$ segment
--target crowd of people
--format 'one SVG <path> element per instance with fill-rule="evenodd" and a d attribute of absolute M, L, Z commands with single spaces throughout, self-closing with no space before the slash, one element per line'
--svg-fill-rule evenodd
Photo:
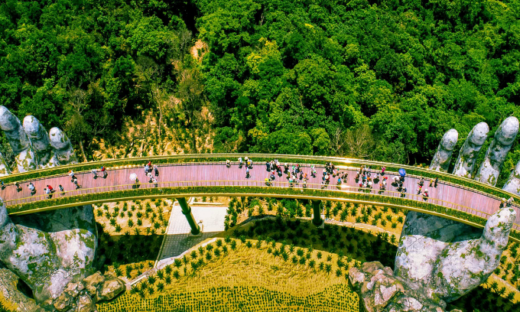
<path fill-rule="evenodd" d="M 306 189 L 308 183 L 311 178 L 317 178 L 317 171 L 315 165 L 310 165 L 308 170 L 304 168 L 301 164 L 282 164 L 276 159 L 265 162 L 267 176 L 264 184 L 271 187 L 276 179 L 281 179 L 285 173 L 290 187 L 300 186 Z M 388 177 L 385 173 L 386 169 L 384 166 L 379 170 L 372 170 L 369 166 L 363 165 L 359 169 L 354 179 L 356 183 L 359 187 L 358 191 L 370 193 L 378 185 L 378 193 L 382 194 L 387 190 L 388 184 Z M 328 188 L 332 181 L 336 181 L 336 186 L 339 190 L 343 184 L 347 184 L 348 180 L 348 172 L 342 171 L 332 163 L 330 162 L 325 165 L 321 179 L 321 189 Z M 153 183 L 158 188 L 159 169 L 157 165 L 152 165 L 150 160 L 144 167 L 144 171 L 149 183 Z M 407 193 L 407 189 L 405 186 L 405 175 L 393 176 L 391 184 L 400 193 L 400 197 L 406 197 Z M 238 168 L 241 169 L 245 167 L 245 174 L 247 179 L 252 178 L 253 160 L 247 157 L 238 157 Z M 423 200 L 427 201 L 430 196 L 429 190 L 425 186 L 426 182 L 423 177 L 419 180 L 417 195 L 422 195 Z M 93 179 L 97 179 L 99 171 L 102 178 L 106 179 L 108 175 L 107 169 L 104 166 L 99 169 L 92 169 Z M 78 178 L 72 169 L 68 174 L 75 189 L 81 188 L 78 182 Z M 43 190 L 47 198 L 51 198 L 56 191 L 51 185 L 47 185 Z M 437 188 L 439 181 L 438 177 L 429 179 L 428 187 Z M 509 200 L 502 199 L 500 207 L 510 207 L 513 203 L 512 196 Z M 33 183 L 29 182 L 27 186 L 30 191 L 31 195 L 35 195 L 37 191 Z M 18 192 L 23 189 L 17 181 L 14 184 Z M 64 194 L 65 188 L 60 184 L 58 190 Z M 231 166 L 231 161 L 227 160 L 226 165 L 229 169 Z M 0 180 L 0 184 L 2 189 L 6 187 L 3 181 Z M 135 181 L 137 186 L 140 182 L 136 177 Z"/>
<path fill-rule="evenodd" d="M 315 165 L 310 165 L 309 170 L 305 170 L 301 164 L 293 164 L 281 163 L 276 159 L 270 161 L 266 161 L 265 166 L 267 174 L 265 181 L 265 186 L 272 186 L 276 179 L 281 179 L 285 173 L 290 187 L 299 186 L 306 189 L 310 178 L 317 178 L 317 173 Z M 375 186 L 379 186 L 378 190 L 378 194 L 382 194 L 388 189 L 388 176 L 385 175 L 386 167 L 382 166 L 381 170 L 373 170 L 368 166 L 365 165 L 360 167 L 355 177 L 355 182 L 359 187 L 358 191 L 371 193 Z M 321 180 L 321 188 L 323 189 L 329 186 L 331 182 L 335 181 L 338 189 L 344 184 L 348 183 L 348 173 L 337 168 L 334 164 L 329 162 L 325 166 Z M 405 175 L 393 177 L 391 184 L 399 192 L 401 197 L 406 197 L 407 189 L 405 186 Z M 253 169 L 253 161 L 247 157 L 243 160 L 240 156 L 238 159 L 238 166 L 241 170 L 245 166 L 246 179 L 252 178 L 251 169 Z M 418 195 L 422 195 L 423 199 L 427 201 L 430 195 L 428 189 L 423 189 L 425 182 L 423 177 L 418 183 L 419 186 Z M 432 178 L 429 183 L 429 187 L 437 187 L 439 179 Z M 231 166 L 231 161 L 227 160 L 226 165 L 229 169 Z"/>

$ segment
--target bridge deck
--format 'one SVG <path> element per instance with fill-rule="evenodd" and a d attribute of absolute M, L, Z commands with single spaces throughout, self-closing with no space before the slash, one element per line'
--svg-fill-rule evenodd
<path fill-rule="evenodd" d="M 235 164 L 228 168 L 222 163 L 193 163 L 189 164 L 176 164 L 159 166 L 160 175 L 157 182 L 202 181 L 213 181 L 211 185 L 230 185 L 225 182 L 246 186 L 256 186 L 263 183 L 264 179 L 269 175 L 264 164 L 255 164 L 254 168 L 250 170 L 251 177 L 246 179 L 245 166 L 241 169 Z M 486 218 L 499 209 L 500 201 L 492 196 L 458 186 L 443 183 L 440 180 L 437 188 L 428 186 L 430 181 L 426 180 L 422 190 L 428 189 L 430 197 L 429 201 Z M 33 180 L 37 193 L 31 197 L 30 191 L 27 187 L 28 182 L 24 183 L 21 191 L 17 191 L 15 187 L 11 185 L 0 191 L 0 195 L 8 206 L 20 203 L 20 198 L 25 198 L 22 202 L 31 202 L 45 199 L 44 192 L 45 185 L 51 185 L 56 191 L 53 197 L 76 195 L 74 192 L 61 195 L 58 189 L 58 185 L 62 185 L 66 191 L 74 191 L 75 187 L 69 176 L 60 176 Z M 98 178 L 94 179 L 92 173 L 81 173 L 75 174 L 82 189 L 92 189 L 91 192 L 101 192 L 105 190 L 95 188 L 106 186 L 120 186 L 134 183 L 130 179 L 130 174 L 136 173 L 141 184 L 149 182 L 142 168 L 124 168 L 120 169 L 109 169 L 107 178 L 103 179 L 98 171 Z M 422 196 L 416 195 L 419 188 L 418 184 L 420 177 L 407 177 L 404 184 L 407 189 L 407 198 L 423 200 Z M 320 188 L 323 166 L 316 165 L 317 178 L 311 178 L 309 165 L 305 164 L 301 168 L 309 176 L 308 188 Z M 345 169 L 341 171 L 348 172 L 347 183 L 342 183 L 342 190 L 346 191 L 359 189 L 355 179 L 358 170 L 352 169 Z M 281 178 L 276 175 L 275 186 L 288 187 L 287 183 L 279 184 L 277 182 L 287 182 L 287 175 L 284 174 Z M 388 180 L 387 191 L 396 191 L 395 187 L 390 184 L 395 174 L 387 173 Z M 520 230 L 520 211 L 517 211 L 517 216 L 515 228 Z M 335 188 L 337 179 L 331 179 L 330 187 Z M 380 185 L 374 185 L 372 193 L 377 193 Z M 399 197 L 398 193 L 392 194 Z"/>

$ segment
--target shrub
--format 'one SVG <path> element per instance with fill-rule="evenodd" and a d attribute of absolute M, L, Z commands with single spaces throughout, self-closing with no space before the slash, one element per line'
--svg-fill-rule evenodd
<path fill-rule="evenodd" d="M 162 283 L 158 283 L 157 287 L 158 291 L 163 291 L 164 289 L 164 284 Z"/>
<path fill-rule="evenodd" d="M 160 279 L 164 279 L 164 274 L 163 270 L 158 270 L 157 273 L 158 278 Z"/>

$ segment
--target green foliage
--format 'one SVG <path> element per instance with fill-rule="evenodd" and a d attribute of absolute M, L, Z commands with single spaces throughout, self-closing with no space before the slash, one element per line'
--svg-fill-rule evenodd
<path fill-rule="evenodd" d="M 429 162 L 444 132 L 452 127 L 458 130 L 461 138 L 465 138 L 475 124 L 484 120 L 494 129 L 507 115 L 519 115 L 514 78 L 520 69 L 509 64 L 516 59 L 520 49 L 514 30 L 520 23 L 511 7 L 517 4 L 494 5 L 490 2 L 466 2 L 453 5 L 443 2 L 397 2 L 388 0 L 375 2 L 307 2 L 279 1 L 274 4 L 265 0 L 197 0 L 202 16 L 197 22 L 199 37 L 210 45 L 203 65 L 208 96 L 217 114 L 220 148 L 233 146 L 230 141 L 243 142 L 239 149 L 257 152 L 332 154 L 337 153 L 397 162 L 413 161 Z M 340 144 L 357 140 L 355 130 L 369 125 L 369 133 L 378 144 L 368 145 Z M 513 167 L 520 148 L 516 145 L 506 162 Z"/>

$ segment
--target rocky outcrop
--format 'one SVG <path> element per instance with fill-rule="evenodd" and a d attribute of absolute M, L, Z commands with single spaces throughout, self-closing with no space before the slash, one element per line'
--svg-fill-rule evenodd
<path fill-rule="evenodd" d="M 391 268 L 385 267 L 379 262 L 369 262 L 363 264 L 361 268 L 351 268 L 349 271 L 349 280 L 354 289 L 359 295 L 362 302 L 362 308 L 367 312 L 399 312 L 403 311 L 418 312 L 445 312 L 446 302 L 439 300 L 433 300 L 425 296 L 420 289 L 416 289 L 406 280 L 394 275 Z M 456 312 L 459 310 L 452 310 L 452 312 Z"/>
<path fill-rule="evenodd" d="M 17 309 L 15 310 L 20 312 L 27 311 L 36 311 L 40 312 L 44 310 L 36 304 L 35 300 L 29 297 L 18 289 L 20 289 L 20 278 L 0 263 L 0 296 L 10 303 Z"/>
<path fill-rule="evenodd" d="M 110 300 L 114 298 L 125 290 L 125 284 L 119 278 L 109 275 L 103 275 L 99 272 L 96 273 L 86 278 L 79 282 L 71 282 L 67 284 L 63 292 L 56 298 L 45 301 L 42 305 L 46 311 L 67 312 L 92 312 L 96 311 L 95 303 L 99 301 Z"/>
<path fill-rule="evenodd" d="M 33 289 L 34 297 L 39 303 L 51 298 L 55 298 L 60 295 L 66 285 L 71 281 L 77 281 L 92 273 L 95 250 L 97 246 L 97 234 L 92 207 L 73 208 L 13 218 L 8 217 L 6 207 L 2 204 L 0 208 L 0 260 L 13 272 Z"/>
<path fill-rule="evenodd" d="M 2 272 L 0 268 L 0 288 L 4 288 L 6 293 L 4 297 L 11 298 L 14 303 L 21 303 L 18 311 L 37 311 L 37 302 L 47 311 L 95 311 L 95 303 L 102 300 L 111 300 L 125 289 L 124 283 L 116 277 L 108 275 L 105 276 L 98 272 L 94 273 L 94 260 L 97 243 L 97 236 L 92 207 L 73 208 L 19 217 L 8 218 L 5 206 L 0 206 L 0 259 L 9 269 L 11 280 L 2 279 Z M 11 287 L 20 277 L 33 291 L 36 302 L 20 293 L 15 287 Z"/>

